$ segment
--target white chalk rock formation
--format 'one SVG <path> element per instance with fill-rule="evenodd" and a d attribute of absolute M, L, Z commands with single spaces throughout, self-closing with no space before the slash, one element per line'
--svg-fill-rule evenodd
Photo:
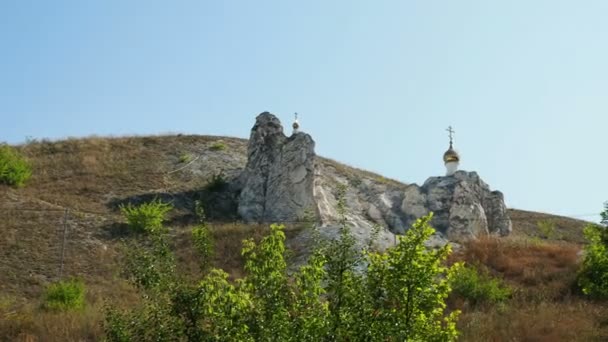
<path fill-rule="evenodd" d="M 502 236 L 508 235 L 512 229 L 512 224 L 507 212 L 502 192 L 496 191 L 491 191 L 489 187 L 475 172 L 457 171 L 451 176 L 429 178 L 421 187 L 413 185 L 406 189 L 401 211 L 405 214 L 405 224 L 408 226 L 420 217 L 431 212 L 435 213 L 431 224 L 450 241 L 462 242 L 471 239 L 490 234 Z"/>

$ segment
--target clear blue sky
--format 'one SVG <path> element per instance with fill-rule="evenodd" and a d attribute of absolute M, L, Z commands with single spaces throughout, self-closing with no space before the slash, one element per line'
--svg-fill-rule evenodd
<path fill-rule="evenodd" d="M 51 1 L 7 0 L 0 3 L 0 140 L 20 144 L 26 137 L 59 139 L 67 136 L 149 134 L 176 132 L 247 137 L 257 114 L 268 109 L 289 124 L 295 111 L 300 112 L 303 129 L 314 136 L 319 154 L 404 181 L 422 183 L 428 176 L 443 174 L 442 154 L 447 147 L 446 126 L 453 125 L 457 131 L 455 143 L 462 156 L 462 168 L 476 171 L 494 188 L 504 191 L 508 206 L 567 215 L 598 213 L 608 196 L 606 145 L 608 114 L 608 1 L 511 0 L 507 1 L 176 1 Z"/>

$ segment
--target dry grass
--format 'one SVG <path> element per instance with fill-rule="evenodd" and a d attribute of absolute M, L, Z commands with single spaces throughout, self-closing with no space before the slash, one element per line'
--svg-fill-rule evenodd
<path fill-rule="evenodd" d="M 557 299 L 571 294 L 578 266 L 580 247 L 574 244 L 517 239 L 501 239 L 492 237 L 469 242 L 461 253 L 454 256 L 470 264 L 482 265 L 496 275 L 503 277 L 507 282 L 526 290 L 525 293 L 549 299 Z"/>
<path fill-rule="evenodd" d="M 102 308 L 96 307 L 90 307 L 81 311 L 73 312 L 47 312 L 40 310 L 23 310 L 16 314 L 0 319 L 0 340 L 5 341 L 47 341 L 51 342 L 76 341 L 98 341 L 102 339 L 103 335 L 102 320 L 103 322 L 103 312 Z"/>
<path fill-rule="evenodd" d="M 465 245 L 463 250 L 452 256 L 450 261 L 463 261 L 489 270 L 494 276 L 501 277 L 514 291 L 514 295 L 505 305 L 488 305 L 477 308 L 467 307 L 462 300 L 451 299 L 452 307 L 464 310 L 459 325 L 462 341 L 602 341 L 608 339 L 608 320 L 605 318 L 608 310 L 605 304 L 588 301 L 579 294 L 575 286 L 576 274 L 580 262 L 579 257 L 580 246 L 572 243 L 540 241 L 536 239 L 526 239 L 521 238 L 490 238 L 472 241 Z"/>
<path fill-rule="evenodd" d="M 347 165 L 328 158 L 319 158 L 321 162 L 325 165 L 333 168 L 340 174 L 346 177 L 349 181 L 350 185 L 355 187 L 358 186 L 363 178 L 367 178 L 388 186 L 399 189 L 403 189 L 407 188 L 407 185 L 400 181 L 385 177 L 376 173 L 361 169 L 350 166 Z"/>
<path fill-rule="evenodd" d="M 205 177 L 192 177 L 191 173 L 186 172 L 168 173 L 182 166 L 179 159 L 183 154 L 198 155 L 209 149 L 219 138 L 207 136 L 154 136 L 148 137 L 99 138 L 74 139 L 52 142 L 35 142 L 24 145 L 19 148 L 33 164 L 34 174 L 28 186 L 20 191 L 21 195 L 55 204 L 87 211 L 110 212 L 107 204 L 110 200 L 139 194 L 165 191 L 179 191 L 201 185 Z M 245 156 L 246 140 L 222 137 L 223 142 L 231 153 L 241 153 Z M 226 165 L 226 167 L 241 167 L 245 165 Z M 217 170 L 210 168 L 209 174 Z M 217 156 L 220 160 L 222 155 Z"/>
<path fill-rule="evenodd" d="M 108 303 L 116 304 L 120 297 L 120 307 L 135 305 L 139 300 L 132 288 L 120 282 L 112 287 L 116 292 L 114 296 L 104 297 L 101 293 L 88 289 L 86 295 L 86 306 L 81 310 L 63 312 L 43 310 L 40 300 L 31 300 L 25 303 L 17 298 L 5 296 L 0 299 L 0 341 L 47 341 L 51 342 L 70 341 L 97 341 L 103 339 L 103 329 L 104 305 Z"/>
<path fill-rule="evenodd" d="M 513 222 L 513 229 L 512 236 L 526 238 L 539 238 L 544 239 L 543 234 L 538 227 L 538 223 L 544 221 L 554 225 L 555 229 L 553 236 L 548 240 L 578 243 L 584 243 L 585 241 L 583 233 L 583 229 L 589 222 L 566 217 L 536 212 L 525 211 L 514 209 L 507 210 Z"/>
<path fill-rule="evenodd" d="M 459 328 L 461 332 L 460 340 L 485 342 L 494 341 L 530 341 L 545 342 L 568 341 L 606 341 L 608 337 L 608 330 L 606 326 L 606 315 L 608 311 L 605 305 L 578 300 L 573 300 L 564 302 L 545 302 L 537 304 L 513 303 L 503 308 L 488 308 L 462 313 L 459 323 Z"/>

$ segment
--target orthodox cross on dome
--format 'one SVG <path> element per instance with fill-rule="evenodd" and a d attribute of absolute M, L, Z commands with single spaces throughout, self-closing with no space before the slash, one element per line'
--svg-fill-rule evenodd
<path fill-rule="evenodd" d="M 292 126 L 293 128 L 293 134 L 295 134 L 299 132 L 299 127 L 298 114 L 296 111 L 294 114 L 295 118 Z"/>
<path fill-rule="evenodd" d="M 453 149 L 453 136 L 455 132 L 451 125 L 446 130 L 449 134 L 450 143 L 449 148 L 444 154 L 443 158 L 446 168 L 446 175 L 449 176 L 453 175 L 458 169 L 460 158 L 459 154 Z"/>
<path fill-rule="evenodd" d="M 448 131 L 449 135 L 450 143 L 450 148 L 454 147 L 453 146 L 453 135 L 455 132 L 452 127 L 453 126 L 450 126 L 445 130 Z"/>

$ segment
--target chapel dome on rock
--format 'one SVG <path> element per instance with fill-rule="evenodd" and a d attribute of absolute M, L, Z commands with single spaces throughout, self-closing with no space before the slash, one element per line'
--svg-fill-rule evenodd
<path fill-rule="evenodd" d="M 459 154 L 450 146 L 450 148 L 444 153 L 443 157 L 444 163 L 455 162 L 459 162 L 460 158 Z"/>

